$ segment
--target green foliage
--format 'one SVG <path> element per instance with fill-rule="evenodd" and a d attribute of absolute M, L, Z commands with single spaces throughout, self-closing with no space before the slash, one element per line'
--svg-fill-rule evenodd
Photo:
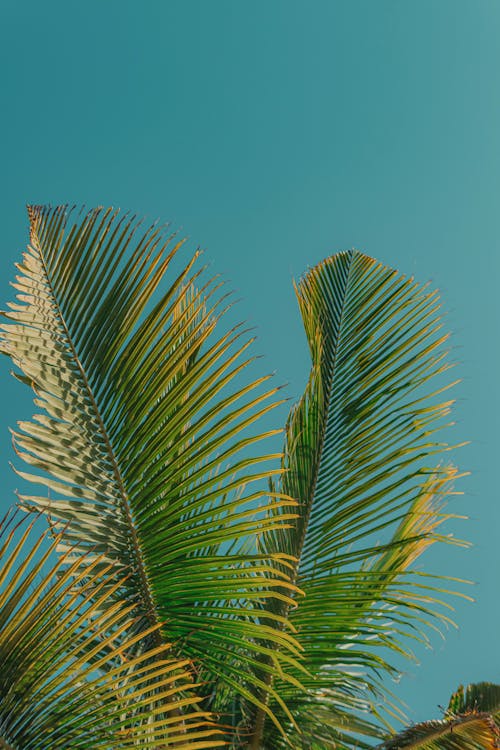
<path fill-rule="evenodd" d="M 376 715 L 374 699 L 381 691 L 379 674 L 395 672 L 385 654 L 407 650 L 408 637 L 425 639 L 430 617 L 445 617 L 434 610 L 434 585 L 408 568 L 427 546 L 440 538 L 436 530 L 446 518 L 440 509 L 456 473 L 452 467 L 432 465 L 436 454 L 449 448 L 435 437 L 449 411 L 450 401 L 440 402 L 426 385 L 446 370 L 437 295 L 354 250 L 328 259 L 309 272 L 296 290 L 311 354 L 312 368 L 303 398 L 292 409 L 287 425 L 282 490 L 299 501 L 299 517 L 296 526 L 269 534 L 266 550 L 287 552 L 296 559 L 293 579 L 306 596 L 298 607 L 285 612 L 296 631 L 309 675 L 301 681 L 307 691 L 283 684 L 279 691 L 300 717 L 300 735 L 312 748 L 334 747 L 350 731 L 368 733 L 368 726 L 359 727 L 360 704 Z M 329 708 L 329 722 L 317 718 L 327 701 L 337 707 L 338 716 Z M 283 740 L 273 736 L 270 747 L 281 745 Z"/>
<path fill-rule="evenodd" d="M 0 348 L 17 365 L 16 376 L 33 388 L 37 413 L 13 432 L 16 452 L 32 469 L 19 475 L 46 488 L 44 493 L 20 496 L 20 507 L 46 518 L 54 566 L 42 589 L 54 633 L 70 622 L 56 654 L 49 636 L 29 666 L 72 688 L 48 692 L 53 708 L 39 712 L 45 732 L 31 740 L 28 723 L 12 722 L 12 690 L 0 681 L 1 739 L 11 747 L 204 747 L 324 749 L 367 746 L 387 735 L 387 713 L 398 709 L 387 693 L 387 678 L 396 674 L 392 654 L 412 656 L 411 643 L 428 639 L 429 628 L 447 622 L 441 581 L 414 569 L 415 559 L 442 537 L 443 505 L 459 474 L 441 458 L 450 447 L 438 437 L 453 403 L 440 395 L 446 388 L 447 352 L 436 293 L 355 251 L 335 255 L 308 272 L 296 292 L 311 353 L 311 373 L 302 398 L 290 409 L 282 454 L 264 448 L 280 431 L 262 429 L 258 422 L 284 400 L 268 377 L 248 378 L 251 340 L 241 326 L 223 329 L 228 300 L 217 277 L 205 279 L 197 257 L 179 264 L 180 241 L 157 225 L 144 229 L 136 218 L 111 210 L 31 207 L 31 240 L 16 277 L 17 300 L 4 315 Z M 465 738 L 494 719 L 466 721 L 474 696 L 468 694 L 452 717 Z M 29 594 L 23 589 L 23 613 L 39 612 L 40 588 Z M 9 661 L 9 679 L 28 685 L 32 673 Z M 33 712 L 44 692 L 25 694 Z M 14 639 L 14 625 L 7 627 L 6 644 Z M 31 551 L 27 563 L 41 571 Z"/>

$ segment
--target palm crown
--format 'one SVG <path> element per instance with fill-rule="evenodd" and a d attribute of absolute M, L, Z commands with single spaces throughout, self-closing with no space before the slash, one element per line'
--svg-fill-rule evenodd
<path fill-rule="evenodd" d="M 458 472 L 441 460 L 447 446 L 439 436 L 449 413 L 446 348 L 437 294 L 358 252 L 339 253 L 309 271 L 296 289 L 313 365 L 304 393 L 289 413 L 282 454 L 272 450 L 278 431 L 259 428 L 263 417 L 284 400 L 268 376 L 249 378 L 249 335 L 239 326 L 223 328 L 229 303 L 218 278 L 206 278 L 197 256 L 180 266 L 176 257 L 183 243 L 156 224 L 143 230 L 140 220 L 111 210 L 30 207 L 31 239 L 14 283 L 19 299 L 4 315 L 1 348 L 17 366 L 16 376 L 34 389 L 37 413 L 14 432 L 15 451 L 33 468 L 19 475 L 46 487 L 45 494 L 19 496 L 22 509 L 44 515 L 49 526 L 38 546 L 49 545 L 44 557 L 57 557 L 54 569 L 46 575 L 34 551 L 13 578 L 10 572 L 34 530 L 13 532 L 9 518 L 3 523 L 5 569 L 0 654 L 23 653 L 36 636 L 42 651 L 29 665 L 19 657 L 8 660 L 9 684 L 0 682 L 0 746 L 16 748 L 229 747 L 254 749 L 357 747 L 384 740 L 387 746 L 485 747 L 495 742 L 499 692 L 494 685 L 477 686 L 455 701 L 443 721 L 420 725 L 389 740 L 383 704 L 397 712 L 383 678 L 396 672 L 390 654 L 411 654 L 411 639 L 425 639 L 433 620 L 447 622 L 446 610 L 438 604 L 443 583 L 414 569 L 413 562 L 431 544 L 442 539 L 443 503 Z M 25 710 L 20 693 L 26 689 L 32 708 L 43 704 L 43 733 Z M 51 630 L 66 634 L 55 650 Z M 43 586 L 28 589 L 35 576 L 45 575 Z M 43 599 L 47 623 L 36 626 Z M 33 630 L 17 628 L 25 615 Z M 47 687 L 37 675 L 48 670 Z"/>

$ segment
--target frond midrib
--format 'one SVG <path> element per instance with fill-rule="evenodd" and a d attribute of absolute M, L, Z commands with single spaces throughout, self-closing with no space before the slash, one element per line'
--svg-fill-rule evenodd
<path fill-rule="evenodd" d="M 328 414 L 333 387 L 333 383 L 335 375 L 336 363 L 342 331 L 343 322 L 351 273 L 354 261 L 355 253 L 351 251 L 340 312 L 338 329 L 331 368 L 331 376 L 329 380 L 327 391 L 324 395 L 323 412 L 320 435 L 314 472 L 310 490 L 310 501 L 304 518 L 302 531 L 296 553 L 297 563 L 295 567 L 295 574 L 292 581 L 296 583 L 299 576 L 302 553 L 306 539 L 309 522 L 312 513 L 321 466 L 326 433 L 326 423 L 328 419 Z M 287 605 L 287 614 L 291 606 Z"/>
<path fill-rule="evenodd" d="M 160 621 L 157 613 L 157 609 L 149 581 L 139 538 L 135 528 L 129 498 L 122 479 L 122 474 L 96 400 L 92 388 L 78 354 L 63 313 L 46 264 L 44 254 L 35 229 L 32 237 L 32 241 L 36 240 L 37 248 L 51 294 L 54 301 L 57 316 L 64 331 L 68 344 L 94 412 L 108 456 L 116 483 L 121 497 L 122 512 L 128 526 L 136 565 L 136 572 L 139 578 L 144 610 L 143 614 L 151 625 L 157 625 Z M 153 639 L 159 643 L 163 641 L 157 629 L 153 634 Z"/>
<path fill-rule="evenodd" d="M 328 417 L 328 410 L 331 397 L 339 341 L 341 336 L 346 301 L 355 254 L 352 250 L 349 255 L 349 262 L 340 312 L 338 330 L 335 343 L 335 349 L 331 369 L 331 376 L 329 380 L 327 391 L 324 395 L 323 412 L 321 423 L 321 429 L 313 476 L 309 495 L 310 499 L 303 521 L 301 533 L 295 554 L 296 559 L 290 579 L 292 584 L 296 584 L 299 576 L 301 558 L 307 534 L 308 526 L 312 511 L 320 470 L 326 432 L 325 428 Z M 253 734 L 248 745 L 249 750 L 258 750 L 264 730 L 266 713 L 260 708 L 256 714 Z M 278 613 L 284 618 L 288 619 L 292 604 L 283 602 Z M 272 680 L 272 675 L 268 673 L 265 678 L 266 683 L 270 684 Z M 309 383 L 315 367 L 314 361 L 309 378 Z M 306 502 L 300 498 L 295 498 L 300 502 Z"/>

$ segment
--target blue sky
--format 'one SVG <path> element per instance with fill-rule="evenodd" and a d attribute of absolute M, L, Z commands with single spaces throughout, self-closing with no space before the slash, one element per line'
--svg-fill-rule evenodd
<path fill-rule="evenodd" d="M 355 247 L 423 281 L 429 280 L 442 291 L 462 383 L 457 390 L 455 441 L 472 441 L 456 458 L 471 473 L 453 507 L 473 519 L 459 531 L 475 544 L 471 551 L 443 550 L 430 554 L 430 564 L 441 572 L 475 580 L 476 605 L 457 604 L 460 631 L 449 633 L 445 644 L 435 638 L 433 651 L 419 652 L 422 664 L 396 688 L 412 708 L 412 720 L 435 717 L 459 681 L 500 680 L 497 640 L 500 511 L 497 480 L 499 411 L 498 282 L 500 267 L 500 82 L 500 6 L 496 0 L 303 0 L 179 0 L 43 2 L 4 0 L 0 9 L 2 223 L 0 303 L 12 297 L 8 283 L 27 238 L 24 206 L 28 202 L 111 204 L 167 220 L 190 236 L 241 296 L 239 315 L 257 327 L 259 349 L 295 398 L 300 394 L 309 365 L 291 282 L 309 266 L 337 250 Z M 9 375 L 6 360 L 0 371 L 2 398 L 0 448 L 4 464 L 2 502 L 7 505 L 18 482 L 6 464 L 12 459 L 8 426 L 31 414 L 30 397 Z"/>

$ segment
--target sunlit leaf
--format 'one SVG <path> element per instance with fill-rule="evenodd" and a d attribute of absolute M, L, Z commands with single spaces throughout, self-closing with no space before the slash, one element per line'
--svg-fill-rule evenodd
<path fill-rule="evenodd" d="M 97 749 L 113 750 L 137 746 L 155 748 L 167 746 L 187 750 L 222 746 L 221 736 L 210 716 L 199 709 L 200 698 L 196 696 L 192 663 L 176 658 L 168 644 L 152 649 L 147 647 L 148 632 L 130 636 L 134 608 L 114 601 L 112 606 L 105 606 L 112 592 L 121 589 L 122 578 L 110 579 L 108 574 L 98 573 L 99 558 L 88 559 L 84 556 L 70 566 L 65 555 L 53 562 L 60 534 L 47 541 L 48 531 L 37 537 L 35 522 L 29 524 L 10 513 L 0 526 L 0 747 L 16 750 Z"/>

